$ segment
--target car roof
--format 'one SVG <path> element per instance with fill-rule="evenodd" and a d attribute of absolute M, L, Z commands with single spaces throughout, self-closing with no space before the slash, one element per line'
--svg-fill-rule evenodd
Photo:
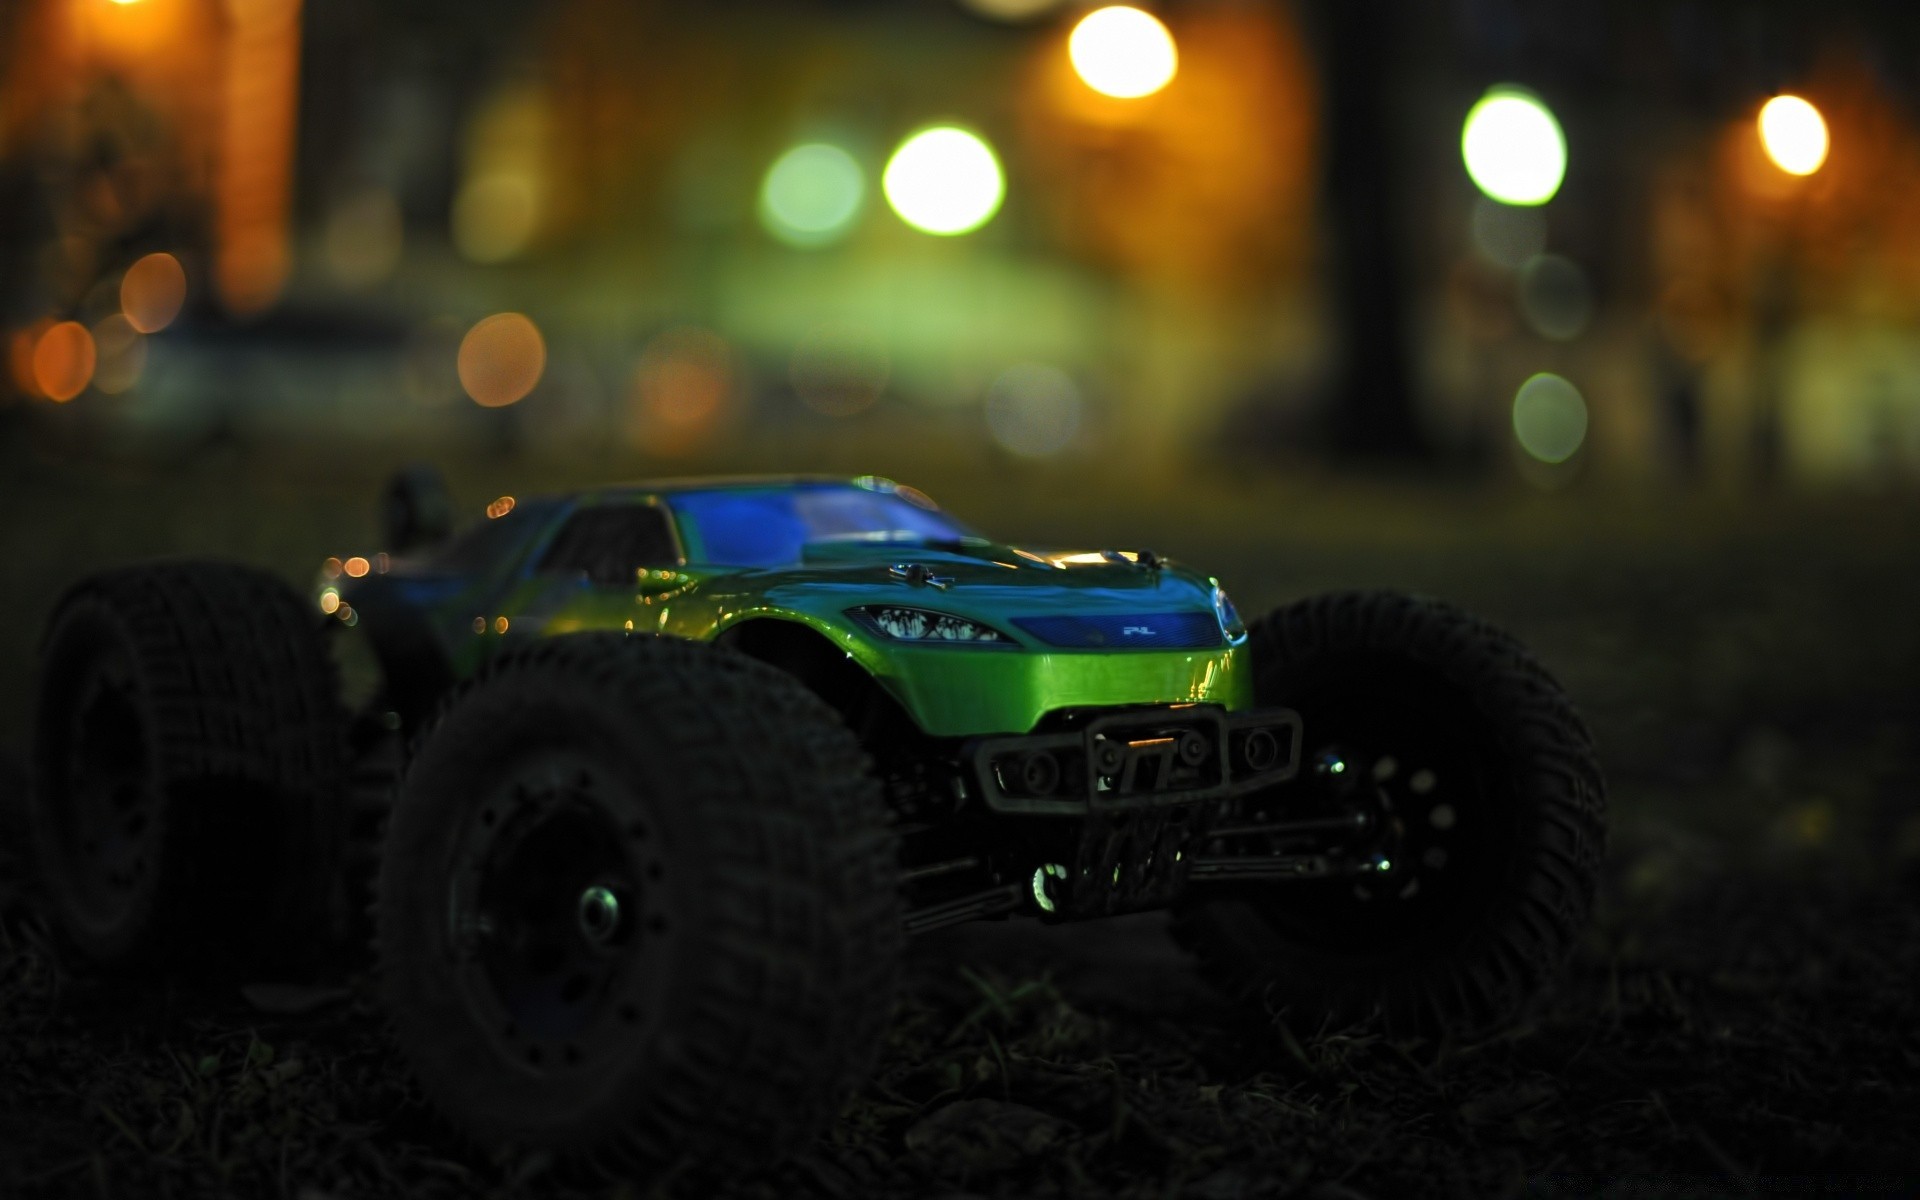
<path fill-rule="evenodd" d="M 853 487 L 884 494 L 905 490 L 915 493 L 929 506 L 933 503 L 924 494 L 884 477 L 870 475 L 856 476 L 817 474 L 750 474 L 677 477 L 622 482 L 555 493 L 537 494 L 523 498 L 521 503 L 538 505 L 619 503 L 640 498 L 665 497 L 689 492 L 735 490 L 770 490 L 827 487 Z"/>
<path fill-rule="evenodd" d="M 664 493 L 705 490 L 742 490 L 831 485 L 854 486 L 883 492 L 896 490 L 895 481 L 876 476 L 847 476 L 820 474 L 773 474 L 759 475 L 737 474 L 727 475 L 674 477 L 634 481 L 611 485 L 604 490 L 609 492 Z"/>

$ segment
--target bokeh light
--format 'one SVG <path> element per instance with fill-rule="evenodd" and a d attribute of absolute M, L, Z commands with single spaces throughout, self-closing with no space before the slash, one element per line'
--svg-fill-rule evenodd
<path fill-rule="evenodd" d="M 175 256 L 165 253 L 153 253 L 140 258 L 126 272 L 121 281 L 120 299 L 122 310 L 136 331 L 149 334 L 157 332 L 171 324 L 182 308 L 186 293 L 186 279 L 183 267 Z"/>
<path fill-rule="evenodd" d="M 965 7 L 982 16 L 1009 23 L 1018 23 L 1032 20 L 1062 6 L 1063 0 L 960 0 Z"/>
<path fill-rule="evenodd" d="M 527 249 L 537 230 L 540 215 L 537 189 L 531 177 L 522 173 L 504 172 L 479 176 L 464 184 L 455 200 L 452 216 L 452 235 L 456 247 L 463 256 L 476 263 L 493 264 L 509 261 Z"/>
<path fill-rule="evenodd" d="M 1585 400 L 1575 386 L 1559 375 L 1543 372 L 1532 376 L 1521 385 L 1513 401 L 1512 420 L 1515 436 L 1523 450 L 1535 459 L 1548 464 L 1564 463 L 1577 452 L 1585 439 L 1588 425 L 1588 412 Z"/>
<path fill-rule="evenodd" d="M 1568 152 L 1560 124 L 1544 103 L 1534 94 L 1509 85 L 1492 88 L 1470 109 L 1462 130 L 1461 151 L 1466 168 L 1475 185 L 1490 198 L 1509 205 L 1540 205 L 1554 197 L 1564 179 Z"/>
<path fill-rule="evenodd" d="M 891 362 L 884 343 L 873 330 L 852 322 L 835 322 L 816 328 L 797 344 L 790 366 L 790 380 L 798 397 L 807 407 L 830 417 L 850 417 L 873 406 L 882 395 L 891 372 Z"/>
<path fill-rule="evenodd" d="M 1476 198 L 1470 220 L 1470 234 L 1476 252 L 1490 264 L 1509 270 L 1516 270 L 1546 249 L 1547 229 L 1544 214 L 1536 208 L 1510 206 L 1480 195 Z"/>
<path fill-rule="evenodd" d="M 50 319 L 44 318 L 29 327 L 15 330 L 8 339 L 7 348 L 8 369 L 14 385 L 21 394 L 36 395 L 39 391 L 33 364 L 35 350 L 42 335 L 54 322 Z"/>
<path fill-rule="evenodd" d="M 1082 412 L 1081 394 L 1071 377 L 1055 366 L 1029 363 L 1012 366 L 1001 373 L 990 388 L 985 403 L 985 419 L 994 441 L 1011 452 L 1024 457 L 1041 458 L 1058 454 L 1072 444 L 1080 429 Z"/>
<path fill-rule="evenodd" d="M 324 232 L 324 258 L 332 276 L 349 287 L 366 287 L 389 277 L 397 264 L 403 247 L 404 234 L 401 210 L 393 193 L 383 188 L 370 188 L 354 194 L 335 206 L 328 216 Z"/>
<path fill-rule="evenodd" d="M 991 148 L 978 135 L 954 126 L 935 126 L 911 135 L 893 154 L 883 174 L 883 190 L 891 207 L 907 224 L 924 232 L 944 236 L 960 235 L 981 227 L 997 213 L 1004 196 L 1004 180 L 999 163 Z"/>
<path fill-rule="evenodd" d="M 1761 109 L 1758 121 L 1759 135 L 1768 157 L 1783 171 L 1796 176 L 1807 176 L 1819 171 L 1829 153 L 1829 132 L 1825 121 L 1816 107 L 1802 97 L 1784 94 L 1772 98 Z"/>
<path fill-rule="evenodd" d="M 1175 42 L 1166 27 L 1154 16 L 1130 6 L 1109 6 L 1090 13 L 1076 25 L 1069 39 L 1069 56 L 1076 73 L 1090 87 L 1104 95 L 1124 99 L 1144 97 L 1165 88 L 1175 76 L 1178 64 Z"/>
<path fill-rule="evenodd" d="M 145 366 L 147 353 L 146 341 L 123 314 L 113 314 L 95 323 L 90 331 L 96 348 L 96 367 L 92 385 L 103 393 L 114 394 L 125 392 L 137 382 Z"/>
<path fill-rule="evenodd" d="M 96 350 L 92 336 L 86 327 L 75 321 L 63 321 L 48 327 L 35 344 L 32 362 L 35 386 L 42 395 L 59 402 L 70 400 L 85 390 L 92 378 L 96 364 Z"/>
<path fill-rule="evenodd" d="M 1521 269 L 1518 279 L 1518 299 L 1521 312 L 1528 325 L 1541 336 L 1558 341 L 1572 340 L 1584 332 L 1592 318 L 1594 303 L 1592 289 L 1585 272 L 1573 261 L 1560 255 L 1542 254 L 1530 259 Z"/>
<path fill-rule="evenodd" d="M 718 433 L 732 413 L 738 376 L 733 348 L 718 334 L 703 327 L 683 326 L 664 331 L 649 342 L 636 364 L 629 408 L 629 433 L 635 444 L 652 453 L 670 456 L 685 454 L 705 445 Z"/>
<path fill-rule="evenodd" d="M 523 314 L 510 312 L 490 316 L 476 323 L 462 339 L 457 356 L 457 371 L 462 386 L 474 401 L 484 407 L 505 407 L 525 397 L 538 384 L 546 363 L 546 347 L 536 324 Z"/>
<path fill-rule="evenodd" d="M 759 206 L 761 221 L 770 234 L 789 245 L 802 248 L 820 247 L 837 241 L 851 229 L 864 204 L 865 176 L 856 160 L 841 147 L 824 143 L 810 143 L 793 147 L 775 161 L 763 181 Z"/>

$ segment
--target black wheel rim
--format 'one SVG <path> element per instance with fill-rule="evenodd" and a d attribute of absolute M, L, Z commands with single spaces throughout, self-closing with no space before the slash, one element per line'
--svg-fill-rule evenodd
<path fill-rule="evenodd" d="M 673 925 L 667 874 L 654 823 L 642 799 L 586 762 L 553 758 L 516 773 L 478 805 L 459 837 L 448 901 L 448 931 L 461 991 L 471 1014 L 500 1053 L 524 1068 L 542 1074 L 585 1069 L 630 1046 L 657 1011 L 665 942 Z"/>
<path fill-rule="evenodd" d="M 1442 680 L 1403 667 L 1349 671 L 1347 679 L 1308 690 L 1297 699 L 1308 735 L 1301 786 L 1309 807 L 1329 812 L 1358 811 L 1367 814 L 1366 832 L 1346 846 L 1343 861 L 1357 872 L 1289 886 L 1260 905 L 1264 918 L 1291 938 L 1334 953 L 1359 957 L 1441 947 L 1483 909 L 1497 882 L 1512 840 L 1510 786 L 1496 741 L 1465 695 Z"/>
<path fill-rule="evenodd" d="M 107 928 L 123 922 L 140 904 L 154 870 L 159 829 L 158 793 L 153 775 L 152 737 L 137 683 L 126 663 L 105 655 L 83 669 L 75 681 L 65 731 L 64 788 L 54 816 L 64 860 L 64 882 L 76 908 L 88 923 Z"/>

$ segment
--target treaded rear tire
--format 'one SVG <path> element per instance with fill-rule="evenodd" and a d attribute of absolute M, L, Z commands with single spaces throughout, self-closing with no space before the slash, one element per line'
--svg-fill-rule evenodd
<path fill-rule="evenodd" d="M 1479 792 L 1462 799 L 1461 826 L 1475 820 L 1485 832 L 1474 876 L 1445 895 L 1450 908 L 1396 931 L 1391 904 L 1376 919 L 1323 889 L 1348 887 L 1334 882 L 1256 885 L 1230 899 L 1195 898 L 1175 916 L 1175 935 L 1198 955 L 1204 971 L 1229 994 L 1258 1001 L 1299 1028 L 1379 1017 L 1400 1033 L 1477 1033 L 1512 1021 L 1552 976 L 1589 918 L 1604 842 L 1604 785 L 1589 733 L 1558 684 L 1517 640 L 1483 621 L 1439 601 L 1387 592 L 1343 592 L 1314 597 L 1277 610 L 1250 628 L 1257 703 L 1295 707 L 1302 715 L 1309 749 L 1348 733 L 1365 739 L 1373 712 L 1404 711 L 1447 731 L 1437 744 L 1468 747 Z M 1315 921 L 1344 918 L 1339 936 L 1319 936 Z"/>
<path fill-rule="evenodd" d="M 133 566 L 95 574 L 70 589 L 56 608 L 42 644 L 30 807 L 36 867 L 64 939 L 95 965 L 111 968 L 187 965 L 222 956 L 232 965 L 283 967 L 304 962 L 326 935 L 345 733 L 318 616 L 276 577 L 254 568 L 218 562 L 177 561 Z"/>
<path fill-rule="evenodd" d="M 895 848 L 880 788 L 857 741 L 824 703 L 786 674 L 725 649 L 670 638 L 581 633 L 542 641 L 495 659 L 446 703 L 413 754 L 382 850 L 374 938 L 382 991 L 398 1046 L 436 1110 L 473 1145 L 544 1152 L 603 1176 L 726 1175 L 780 1159 L 823 1131 L 870 1069 L 892 1009 L 902 933 Z M 522 945 L 549 946 L 538 924 L 580 881 L 546 882 L 609 839 L 577 836 L 544 873 L 512 867 L 513 855 L 565 821 L 608 822 L 622 848 L 595 870 L 631 884 L 635 928 L 591 987 L 569 981 L 549 993 L 534 967 L 504 984 L 488 971 L 518 971 Z M 535 900 L 495 905 L 483 898 L 523 877 Z M 549 931 L 575 951 L 564 917 Z M 546 999 L 515 1008 L 519 988 Z"/>

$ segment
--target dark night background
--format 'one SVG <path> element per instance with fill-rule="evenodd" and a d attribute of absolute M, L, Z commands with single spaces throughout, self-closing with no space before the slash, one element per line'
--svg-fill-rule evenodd
<path fill-rule="evenodd" d="M 1911 1194 L 1920 1189 L 1920 565 L 1920 21 L 1902 5 L 1508 0 L 1163 0 L 1179 72 L 1149 96 L 1106 97 L 1075 75 L 1067 38 L 1087 7 L 1051 0 L 859 0 L 681 6 L 648 1 L 12 0 L 0 6 L 0 1092 L 0 1196 L 648 1195 L 645 1185 L 577 1185 L 541 1162 L 459 1147 L 434 1124 L 394 1060 L 362 974 L 336 987 L 104 983 L 58 963 L 18 847 L 35 639 L 60 590 L 88 569 L 157 554 L 225 555 L 270 567 L 304 589 L 322 558 L 374 542 L 380 482 L 404 463 L 438 462 L 471 516 L 497 494 L 707 470 L 879 472 L 916 483 L 970 522 L 1016 542 L 1147 546 L 1216 571 L 1249 616 L 1323 588 L 1388 585 L 1448 597 L 1516 631 L 1557 674 L 1591 722 L 1611 786 L 1611 845 L 1596 923 L 1531 1020 L 1487 1042 L 1410 1046 L 1363 1027 L 1287 1038 L 1208 993 L 1152 915 L 1081 927 L 960 926 L 913 944 L 907 993 L 876 1078 L 800 1162 L 739 1184 L 736 1195 L 1265 1196 Z M 977 229 L 931 237 L 883 193 L 882 174 L 901 140 L 936 122 L 972 130 L 998 157 L 1005 197 Z M 1462 163 L 1466 115 L 1496 87 L 1523 87 L 1563 130 L 1566 172 L 1543 203 L 1503 204 Z M 1824 160 L 1762 141 L 1760 107 L 1782 93 L 1811 102 L 1831 139 Z M 792 147 L 829 146 L 783 176 Z"/>

